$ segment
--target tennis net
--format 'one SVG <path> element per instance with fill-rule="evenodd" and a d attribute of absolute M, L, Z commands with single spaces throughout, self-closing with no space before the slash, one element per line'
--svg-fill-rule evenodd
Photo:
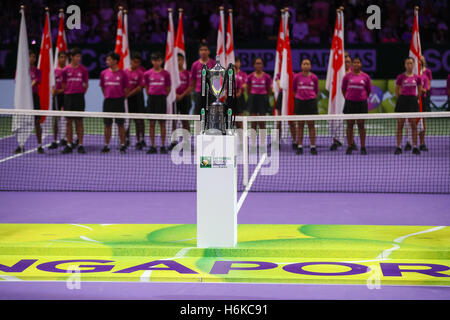
<path fill-rule="evenodd" d="M 450 112 L 434 112 L 417 114 L 387 114 L 236 117 L 237 131 L 239 139 L 237 160 L 238 166 L 238 190 L 269 192 L 372 192 L 395 193 L 450 193 Z M 199 116 L 191 115 L 120 114 L 86 112 L 42 111 L 29 111 L 0 109 L 0 191 L 144 191 L 196 191 L 195 135 L 199 132 L 200 125 Z M 409 125 L 407 119 L 402 132 L 402 154 L 396 154 L 398 119 L 415 118 L 423 119 L 418 125 L 419 129 L 426 128 L 424 139 L 427 151 L 419 149 L 420 155 L 404 149 L 407 139 L 413 144 L 406 129 Z M 54 140 L 60 141 L 65 131 L 65 116 L 74 119 L 82 117 L 84 130 L 82 144 L 86 153 L 80 154 L 75 146 L 71 153 L 63 154 L 64 146 L 53 144 Z M 120 151 L 119 134 L 114 123 L 109 153 L 102 152 L 105 144 L 104 119 L 125 119 L 125 128 L 129 128 L 129 145 L 124 153 Z M 39 152 L 34 126 L 36 115 L 46 119 L 41 125 L 43 133 L 43 154 Z M 178 143 L 167 154 L 161 151 L 161 129 L 159 120 L 165 120 L 166 136 L 164 143 L 167 150 L 175 139 Z M 355 120 L 353 141 L 355 146 L 347 155 L 347 130 L 350 120 Z M 156 121 L 155 138 L 156 153 L 150 153 L 149 123 Z M 356 120 L 364 120 L 366 154 L 362 154 L 361 141 Z M 144 123 L 145 145 L 141 148 L 136 137 L 136 123 Z M 299 124 L 304 124 L 302 152 L 294 144 L 293 133 L 298 143 Z M 311 153 L 311 141 L 308 123 L 315 131 L 315 154 Z M 58 123 L 58 137 L 54 138 L 54 121 Z M 23 144 L 23 150 L 17 154 L 18 140 Z M 332 149 L 333 137 L 339 140 Z M 78 137 L 74 126 L 74 143 Z M 416 143 L 420 148 L 420 138 Z"/>

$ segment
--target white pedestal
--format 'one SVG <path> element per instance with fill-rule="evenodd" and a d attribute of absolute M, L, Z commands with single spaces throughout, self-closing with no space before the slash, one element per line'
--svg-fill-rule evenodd
<path fill-rule="evenodd" d="M 203 248 L 214 247 L 235 247 L 237 243 L 237 165 L 236 161 L 237 149 L 237 140 L 236 135 L 197 135 L 197 205 L 197 247 Z"/>

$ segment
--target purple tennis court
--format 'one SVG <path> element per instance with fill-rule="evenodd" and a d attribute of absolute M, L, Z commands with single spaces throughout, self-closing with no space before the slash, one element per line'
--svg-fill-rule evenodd
<path fill-rule="evenodd" d="M 190 283 L 82 282 L 79 289 L 69 289 L 64 281 L 55 282 L 15 281 L 0 281 L 0 299 L 157 299 L 221 300 L 225 299 L 236 300 L 308 299 L 365 300 L 399 300 L 410 299 L 430 300 L 450 299 L 448 286 L 403 286 L 383 285 L 379 288 L 368 289 L 367 285 L 246 283 Z M 449 207 L 450 203 L 448 195 L 306 193 L 250 193 L 238 216 L 238 224 L 304 224 L 359 225 L 440 225 L 444 226 L 450 223 Z M 196 224 L 195 193 L 190 192 L 176 193 L 156 193 L 28 192 L 1 192 L 0 224 L 77 224 L 82 225 L 87 223 L 118 224 Z"/>

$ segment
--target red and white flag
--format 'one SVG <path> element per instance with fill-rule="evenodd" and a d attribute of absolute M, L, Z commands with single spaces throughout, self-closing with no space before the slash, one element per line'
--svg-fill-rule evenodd
<path fill-rule="evenodd" d="M 39 58 L 37 67 L 41 72 L 41 81 L 39 87 L 39 93 L 41 110 L 47 110 L 51 109 L 51 95 L 52 97 L 51 89 L 55 84 L 52 49 L 51 31 L 49 13 L 47 10 L 46 15 L 44 29 L 42 37 Z M 43 123 L 46 121 L 47 117 L 40 117 L 40 122 Z"/>
<path fill-rule="evenodd" d="M 224 29 L 225 25 L 224 18 L 224 11 L 222 6 L 220 9 L 220 20 L 218 33 L 217 44 L 216 56 L 219 56 L 219 60 L 221 65 L 225 67 L 226 66 L 225 47 L 225 42 Z"/>
<path fill-rule="evenodd" d="M 126 10 L 123 15 L 122 34 L 122 50 L 121 57 L 119 65 L 119 68 L 125 70 L 130 68 L 130 54 L 128 38 L 128 16 Z"/>
<path fill-rule="evenodd" d="M 341 90 L 342 81 L 345 75 L 344 52 L 344 47 L 343 14 L 340 10 L 337 15 L 330 54 L 326 80 L 326 88 L 330 93 L 329 97 L 328 114 L 339 114 L 343 113 L 343 108 L 345 100 Z"/>
<path fill-rule="evenodd" d="M 411 43 L 410 45 L 409 56 L 413 58 L 415 62 L 414 67 L 413 73 L 419 76 L 420 76 L 422 72 L 421 73 L 420 59 L 422 55 L 421 51 L 421 47 L 419 29 L 418 13 L 418 9 L 417 6 L 414 10 L 414 21 L 412 33 Z M 419 95 L 419 100 L 420 112 L 422 112 L 422 101 L 420 93 Z"/>
<path fill-rule="evenodd" d="M 176 100 L 176 90 L 180 84 L 179 71 L 177 59 L 176 54 L 174 36 L 174 27 L 172 14 L 172 10 L 169 8 L 168 17 L 169 21 L 168 25 L 168 29 L 166 47 L 165 60 L 164 69 L 169 72 L 171 80 L 171 88 L 170 92 L 167 97 L 167 113 L 169 114 L 173 113 L 173 104 Z"/>
<path fill-rule="evenodd" d="M 284 22 L 284 33 L 283 50 L 281 67 L 280 84 L 282 88 L 283 94 L 281 112 L 282 115 L 292 115 L 294 111 L 293 79 L 294 73 L 293 73 L 291 52 L 289 32 L 289 11 L 285 10 L 283 22 Z"/>
<path fill-rule="evenodd" d="M 226 65 L 227 67 L 230 63 L 234 65 L 235 63 L 234 47 L 233 24 L 232 11 L 230 8 L 228 18 L 227 32 L 226 43 Z"/>
<path fill-rule="evenodd" d="M 64 15 L 63 10 L 60 10 L 59 17 L 59 23 L 57 39 L 55 53 L 54 66 L 58 66 L 58 56 L 59 52 L 66 52 L 67 54 L 68 49 L 67 42 L 64 25 Z M 66 54 L 67 58 L 66 64 L 68 64 L 68 54 L 67 56 Z"/>
<path fill-rule="evenodd" d="M 414 70 L 414 74 L 421 75 L 420 61 L 421 55 L 421 47 L 419 29 L 418 14 L 418 10 L 419 9 L 415 8 L 414 13 L 414 22 L 413 26 L 411 42 L 410 47 L 409 56 L 414 58 L 415 62 Z"/>
<path fill-rule="evenodd" d="M 342 81 L 345 75 L 344 52 L 344 16 L 341 10 L 337 14 L 334 32 L 333 34 L 332 45 L 329 58 L 329 62 L 326 79 L 326 88 L 329 92 L 328 114 L 342 114 L 345 101 L 341 88 L 342 86 Z M 333 120 L 329 123 L 330 135 L 334 138 L 339 139 L 343 139 L 343 121 Z"/>
<path fill-rule="evenodd" d="M 116 37 L 115 50 L 113 51 L 120 55 L 119 68 L 123 69 L 123 61 L 122 57 L 123 51 L 123 14 L 122 9 L 119 9 L 118 16 L 118 23 Z"/>
<path fill-rule="evenodd" d="M 274 93 L 275 103 L 276 104 L 280 89 L 276 80 L 281 71 L 284 42 L 284 29 L 283 16 L 282 14 L 281 18 L 278 35 L 275 63 L 273 82 Z M 278 114 L 278 109 L 274 108 L 274 115 Z"/>
<path fill-rule="evenodd" d="M 20 11 L 21 15 L 17 59 L 17 63 L 15 79 L 14 102 L 14 109 L 29 110 L 33 110 L 33 102 L 30 73 L 29 52 L 24 10 L 22 7 Z M 34 116 L 14 115 L 12 119 L 12 132 L 16 135 L 19 146 L 23 147 L 23 146 L 32 132 L 34 125 Z"/>
<path fill-rule="evenodd" d="M 179 8 L 179 15 L 177 31 L 175 42 L 176 55 L 181 54 L 182 54 L 184 58 L 184 62 L 183 66 L 186 71 L 187 68 L 185 50 L 184 34 L 183 23 L 183 10 Z"/>

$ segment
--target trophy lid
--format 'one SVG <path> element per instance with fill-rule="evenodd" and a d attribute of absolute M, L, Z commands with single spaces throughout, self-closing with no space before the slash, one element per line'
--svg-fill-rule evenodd
<path fill-rule="evenodd" d="M 209 70 L 210 75 L 210 79 L 211 89 L 213 93 L 216 97 L 217 98 L 220 96 L 223 91 L 224 80 L 226 71 L 224 67 L 220 64 L 220 56 L 216 54 L 216 63 L 213 68 Z"/>

